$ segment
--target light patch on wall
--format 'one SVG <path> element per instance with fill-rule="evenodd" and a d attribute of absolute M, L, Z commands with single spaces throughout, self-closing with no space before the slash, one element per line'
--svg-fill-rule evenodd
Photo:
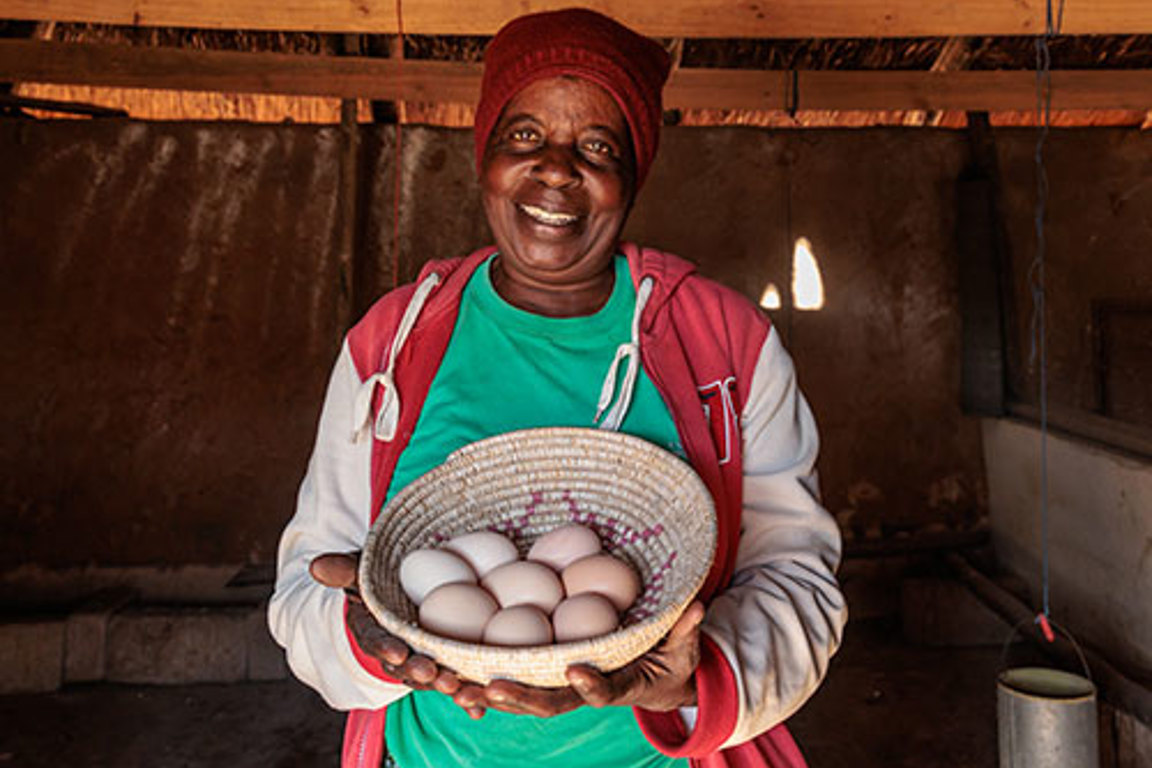
<path fill-rule="evenodd" d="M 824 290 L 822 278 L 817 260 L 812 251 L 811 243 L 805 237 L 797 238 L 793 254 L 792 285 L 793 307 L 802 310 L 820 310 L 824 305 Z"/>
<path fill-rule="evenodd" d="M 775 283 L 770 282 L 766 287 L 760 299 L 760 306 L 767 310 L 780 309 L 782 305 L 781 297 L 778 289 Z"/>

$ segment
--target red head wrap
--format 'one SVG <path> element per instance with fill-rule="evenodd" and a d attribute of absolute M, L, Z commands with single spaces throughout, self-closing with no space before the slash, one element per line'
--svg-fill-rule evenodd
<path fill-rule="evenodd" d="M 525 15 L 506 24 L 487 45 L 481 92 L 474 123 L 476 161 L 479 169 L 488 139 L 506 105 L 519 91 L 536 80 L 566 75 L 582 78 L 601 86 L 611 94 L 624 115 L 630 130 L 636 163 L 636 188 L 640 187 L 655 156 L 662 119 L 661 91 L 670 70 L 670 58 L 659 44 L 598 13 L 583 8 Z"/>

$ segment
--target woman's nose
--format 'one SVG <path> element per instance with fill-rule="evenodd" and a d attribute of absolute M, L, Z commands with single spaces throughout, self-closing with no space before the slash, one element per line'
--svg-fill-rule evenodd
<path fill-rule="evenodd" d="M 551 187 L 560 188 L 568 186 L 578 182 L 579 176 L 574 148 L 549 143 L 539 153 L 536 164 L 533 170 L 534 177 L 539 181 Z"/>

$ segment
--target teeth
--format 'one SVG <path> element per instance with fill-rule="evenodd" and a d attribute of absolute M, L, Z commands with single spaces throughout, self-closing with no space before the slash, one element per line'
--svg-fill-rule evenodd
<path fill-rule="evenodd" d="M 570 224 L 576 221 L 578 217 L 576 215 L 563 213 L 551 212 L 535 206 L 527 205 L 521 205 L 520 209 L 530 217 L 544 224 L 552 226 L 562 226 Z"/>

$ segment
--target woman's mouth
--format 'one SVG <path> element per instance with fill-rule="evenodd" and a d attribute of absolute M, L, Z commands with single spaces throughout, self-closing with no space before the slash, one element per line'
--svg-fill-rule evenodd
<path fill-rule="evenodd" d="M 537 206 L 526 204 L 517 204 L 517 208 L 528 217 L 537 222 L 547 226 L 558 227 L 568 226 L 576 222 L 579 217 L 574 214 L 552 211 Z"/>

